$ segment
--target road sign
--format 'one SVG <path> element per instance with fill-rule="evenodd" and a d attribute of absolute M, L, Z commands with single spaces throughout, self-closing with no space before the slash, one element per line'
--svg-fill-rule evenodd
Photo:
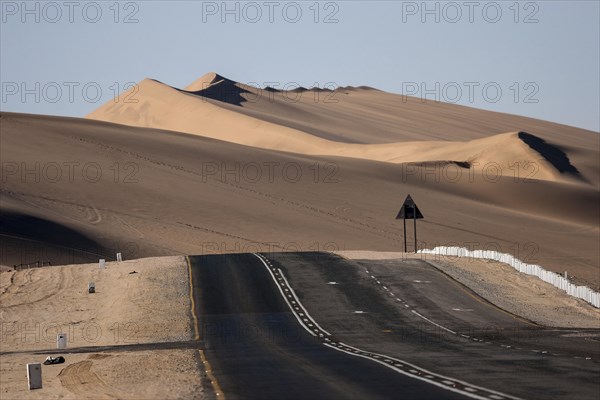
<path fill-rule="evenodd" d="M 406 219 L 413 219 L 414 231 L 414 252 L 417 253 L 417 241 L 416 220 L 425 218 L 410 195 L 408 195 L 405 200 L 401 208 L 396 217 L 396 219 L 403 219 L 404 231 L 404 252 L 407 252 L 406 229 Z"/>
<path fill-rule="evenodd" d="M 415 219 L 415 210 L 416 212 L 416 219 L 422 219 L 424 218 L 422 214 L 414 201 L 410 195 L 408 195 L 401 208 L 397 215 L 396 219 Z"/>

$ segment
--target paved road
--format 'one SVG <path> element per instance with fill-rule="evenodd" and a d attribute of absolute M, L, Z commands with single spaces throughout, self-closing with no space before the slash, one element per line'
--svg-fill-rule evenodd
<path fill-rule="evenodd" d="M 358 347 L 355 343 L 340 340 L 335 333 L 325 330 L 323 326 L 327 321 L 310 318 L 311 309 L 303 309 L 304 299 L 296 298 L 279 266 L 294 269 L 294 260 L 279 260 L 276 267 L 267 256 L 246 254 L 189 257 L 195 316 L 198 321 L 199 338 L 205 343 L 204 356 L 207 362 L 206 367 L 214 379 L 216 393 L 223 393 L 226 398 L 289 399 L 391 398 L 410 399 L 454 399 L 471 397 L 486 399 L 506 399 L 510 397 L 420 368 L 388 354 Z M 355 332 L 366 343 L 373 338 L 368 331 Z"/>
<path fill-rule="evenodd" d="M 342 341 L 364 349 L 389 355 L 442 374 L 524 398 L 547 399 L 600 399 L 600 330 L 546 329 L 514 316 L 496 308 L 424 261 L 418 260 L 365 261 L 355 262 L 324 253 L 280 253 L 268 255 L 272 263 L 283 271 L 297 294 L 316 321 Z"/>

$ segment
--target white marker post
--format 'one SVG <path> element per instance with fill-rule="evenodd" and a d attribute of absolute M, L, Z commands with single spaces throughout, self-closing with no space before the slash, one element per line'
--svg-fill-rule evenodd
<path fill-rule="evenodd" d="M 65 349 L 67 346 L 67 334 L 65 333 L 61 333 L 57 335 L 57 349 Z"/>
<path fill-rule="evenodd" d="M 106 264 L 105 259 L 100 259 L 99 262 L 99 267 L 100 269 L 104 269 L 106 268 Z"/>
<path fill-rule="evenodd" d="M 42 373 L 41 364 L 37 363 L 27 363 L 27 368 L 28 386 L 29 390 L 38 389 L 42 389 Z"/>
<path fill-rule="evenodd" d="M 122 262 L 122 252 L 121 254 L 120 252 L 116 254 L 116 258 L 117 262 Z"/>

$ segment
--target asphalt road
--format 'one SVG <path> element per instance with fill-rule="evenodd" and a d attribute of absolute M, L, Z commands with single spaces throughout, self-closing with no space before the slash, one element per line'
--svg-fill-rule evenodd
<path fill-rule="evenodd" d="M 339 290 L 321 275 L 316 286 L 309 290 L 305 286 L 296 298 L 293 283 L 296 276 L 304 276 L 309 280 L 321 266 L 311 261 L 309 255 L 261 255 L 245 254 L 189 257 L 194 313 L 197 321 L 198 335 L 205 345 L 204 355 L 206 362 L 203 366 L 210 373 L 215 392 L 228 398 L 265 399 L 364 399 L 383 398 L 406 399 L 436 399 L 475 398 L 500 400 L 511 398 L 500 391 L 488 391 L 485 385 L 475 386 L 454 375 L 440 375 L 434 368 L 427 370 L 402 358 L 403 353 L 389 354 L 393 347 L 377 346 L 379 326 L 355 326 L 347 332 L 339 323 L 339 312 L 344 312 L 344 305 L 340 308 L 335 293 L 331 295 L 321 289 Z M 360 298 L 373 295 L 382 303 L 386 302 L 385 293 L 348 292 L 348 296 Z M 313 314 L 313 308 L 319 315 L 322 308 L 338 316 L 332 320 L 322 319 Z M 306 301 L 313 293 L 320 304 L 316 307 Z M 343 259 L 328 259 L 328 263 L 343 263 Z M 312 265 L 313 271 L 304 268 L 306 263 Z M 292 285 L 288 285 L 287 278 L 292 278 Z M 406 345 L 400 340 L 393 340 L 402 345 Z M 421 351 L 413 346 L 412 352 Z"/>
<path fill-rule="evenodd" d="M 355 262 L 325 253 L 277 253 L 268 255 L 274 265 L 281 269 L 305 307 L 320 324 L 342 341 L 362 349 L 389 355 L 441 374 L 523 398 L 540 399 L 600 399 L 600 330 L 570 329 L 547 329 L 498 309 L 424 261 L 418 260 L 363 261 Z"/>

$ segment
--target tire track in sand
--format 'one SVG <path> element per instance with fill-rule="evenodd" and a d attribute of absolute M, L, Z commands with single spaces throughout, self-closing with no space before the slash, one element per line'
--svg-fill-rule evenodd
<path fill-rule="evenodd" d="M 89 360 L 85 360 L 73 364 L 66 367 L 60 372 L 58 376 L 61 382 L 62 386 L 79 397 L 83 398 L 106 399 L 113 399 L 123 397 L 120 393 L 105 382 L 95 373 L 91 369 L 93 365 L 93 361 Z"/>

